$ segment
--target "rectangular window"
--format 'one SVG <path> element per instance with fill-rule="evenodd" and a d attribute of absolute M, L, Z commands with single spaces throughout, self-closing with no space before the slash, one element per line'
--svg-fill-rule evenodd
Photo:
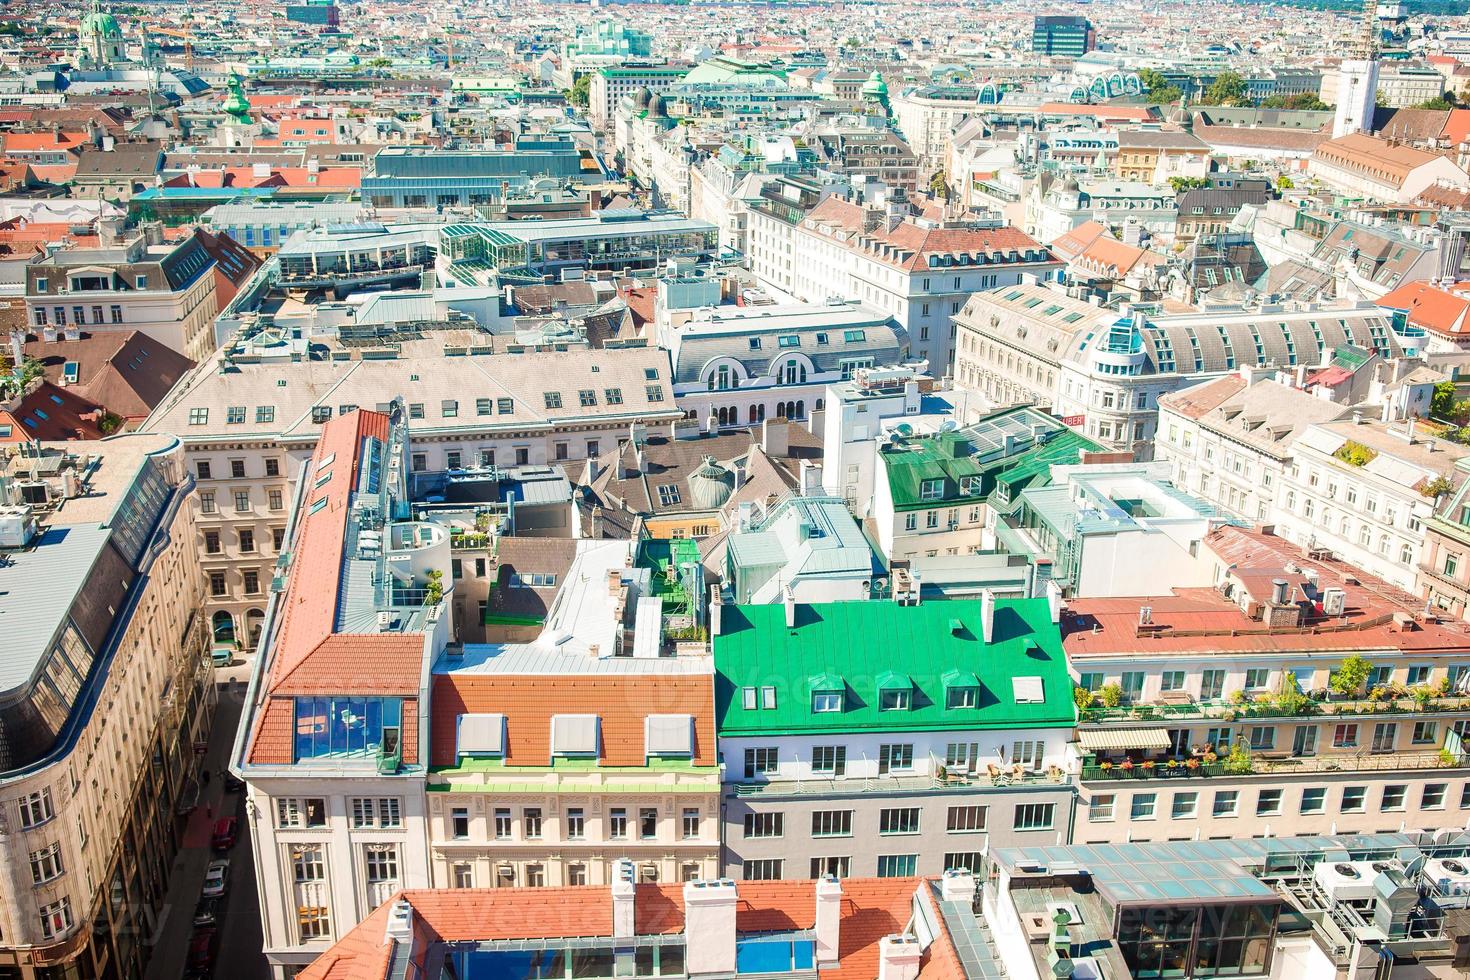
<path fill-rule="evenodd" d="M 917 854 L 907 854 L 905 855 L 880 855 L 877 860 L 877 877 L 911 877 L 915 875 L 917 864 Z"/>
<path fill-rule="evenodd" d="M 69 898 L 63 897 L 59 901 L 41 906 L 39 911 L 40 915 L 41 931 L 44 938 L 51 939 L 62 936 L 69 932 L 73 925 L 72 913 Z"/>
<path fill-rule="evenodd" d="M 609 838 L 613 840 L 621 840 L 628 838 L 628 822 L 627 811 L 623 808 L 611 808 L 609 815 Z"/>
<path fill-rule="evenodd" d="M 1354 723 L 1341 723 L 1334 726 L 1333 744 L 1334 748 L 1349 748 L 1356 747 L 1358 739 L 1358 725 Z"/>
<path fill-rule="evenodd" d="M 847 837 L 852 835 L 853 810 L 825 810 L 812 812 L 812 820 L 811 833 L 812 837 Z"/>
<path fill-rule="evenodd" d="M 1238 791 L 1216 791 L 1213 802 L 1212 811 L 1213 817 L 1233 817 L 1237 815 L 1238 811 L 1239 795 Z"/>
<path fill-rule="evenodd" d="M 982 805 L 949 806 L 947 817 L 947 831 L 953 833 L 979 832 L 986 830 L 986 817 L 987 807 Z"/>
<path fill-rule="evenodd" d="M 1198 800 L 1198 792 L 1175 792 L 1172 802 L 1171 815 L 1173 819 L 1192 819 L 1197 816 Z"/>
<path fill-rule="evenodd" d="M 1365 808 L 1366 788 L 1361 786 L 1344 786 L 1341 808 L 1342 812 L 1363 812 Z"/>
<path fill-rule="evenodd" d="M 1412 734 L 1412 740 L 1414 744 L 1434 744 L 1437 740 L 1437 723 L 1432 721 L 1415 722 Z"/>
<path fill-rule="evenodd" d="M 567 808 L 566 825 L 566 840 L 580 840 L 585 838 L 585 820 L 583 807 Z"/>
<path fill-rule="evenodd" d="M 778 880 L 782 877 L 783 863 L 782 859 L 760 859 L 756 860 L 746 860 L 743 865 L 742 872 L 743 880 L 752 881 Z"/>
<path fill-rule="evenodd" d="M 277 827 L 284 829 L 314 828 L 326 826 L 326 811 L 324 798 L 278 798 L 276 802 L 277 806 Z"/>
<path fill-rule="evenodd" d="M 744 837 L 748 839 L 755 838 L 771 838 L 783 836 L 783 814 L 779 812 L 766 812 L 762 813 L 745 813 L 744 818 Z"/>
<path fill-rule="evenodd" d="M 812 769 L 813 773 L 838 777 L 845 775 L 845 760 L 846 750 L 845 746 L 814 746 L 812 752 Z"/>
<path fill-rule="evenodd" d="M 1093 797 L 1089 804 L 1088 817 L 1088 822 L 1112 822 L 1115 818 L 1115 812 L 1116 798 L 1115 794 L 1098 794 Z"/>
<path fill-rule="evenodd" d="M 304 845 L 292 845 L 291 852 L 294 879 L 297 883 L 301 883 L 324 880 L 325 874 L 324 847 L 319 844 L 308 844 Z"/>
<path fill-rule="evenodd" d="M 1053 829 L 1055 817 L 1055 803 L 1037 803 L 1035 804 L 1018 804 L 1015 809 L 1014 829 L 1018 831 L 1028 831 L 1049 830 Z"/>
<path fill-rule="evenodd" d="M 1279 789 L 1263 789 L 1259 793 L 1256 811 L 1257 816 L 1268 815 L 1276 815 L 1282 813 L 1282 803 L 1283 791 Z"/>
<path fill-rule="evenodd" d="M 1423 787 L 1421 799 L 1421 809 L 1444 809 L 1447 785 L 1443 783 L 1430 783 Z"/>
<path fill-rule="evenodd" d="M 468 808 L 456 807 L 451 810 L 451 836 L 457 840 L 464 840 L 469 838 L 470 834 L 469 824 L 470 820 Z"/>
<path fill-rule="evenodd" d="M 501 840 L 511 839 L 513 832 L 513 824 L 511 810 L 507 808 L 497 808 L 494 812 L 494 838 Z"/>
<path fill-rule="evenodd" d="M 827 857 L 813 857 L 810 862 L 811 872 L 811 878 L 816 879 L 829 874 L 843 879 L 850 875 L 851 861 L 850 856 L 829 856 Z"/>
<path fill-rule="evenodd" d="M 41 884 L 59 876 L 63 871 L 59 842 L 54 842 L 47 847 L 29 854 L 29 863 L 34 884 Z"/>
<path fill-rule="evenodd" d="M 776 747 L 745 748 L 744 758 L 745 766 L 745 779 L 751 779 L 758 775 L 774 773 L 778 771 L 778 751 Z"/>
<path fill-rule="evenodd" d="M 639 819 L 640 839 L 647 840 L 657 839 L 658 821 L 658 812 L 656 808 L 645 807 L 639 809 Z"/>
<path fill-rule="evenodd" d="M 698 808 L 684 808 L 682 812 L 681 831 L 681 838 L 687 840 L 694 840 L 700 838 L 701 812 Z"/>
<path fill-rule="evenodd" d="M 536 808 L 524 808 L 522 819 L 523 836 L 527 839 L 540 839 L 542 835 L 542 813 L 540 807 Z"/>
<path fill-rule="evenodd" d="M 885 808 L 880 811 L 880 834 L 890 835 L 899 834 L 915 834 L 919 832 L 920 818 L 920 808 L 913 807 L 909 808 Z"/>
<path fill-rule="evenodd" d="M 1324 813 L 1325 809 L 1326 788 L 1322 787 L 1308 787 L 1303 789 L 1301 808 L 1301 813 L 1305 815 Z"/>
<path fill-rule="evenodd" d="M 1157 793 L 1135 793 L 1132 798 L 1130 815 L 1132 820 L 1138 821 L 1143 820 L 1152 820 L 1156 817 Z"/>
<path fill-rule="evenodd" d="M 1392 784 L 1384 787 L 1383 792 L 1381 810 L 1386 811 L 1398 811 L 1404 809 L 1407 790 L 1406 786 L 1402 784 Z"/>
<path fill-rule="evenodd" d="M 913 744 L 886 744 L 880 745 L 879 754 L 879 774 L 886 774 L 890 772 L 909 771 L 913 766 Z"/>

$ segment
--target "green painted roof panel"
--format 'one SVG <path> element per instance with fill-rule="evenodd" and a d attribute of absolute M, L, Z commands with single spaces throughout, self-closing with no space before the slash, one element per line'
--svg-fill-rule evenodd
<path fill-rule="evenodd" d="M 795 628 L 786 627 L 784 604 L 725 606 L 714 648 L 719 735 L 782 734 L 825 732 L 957 730 L 1071 726 L 1076 718 L 1061 639 L 1045 598 L 997 600 L 991 644 L 983 642 L 979 600 L 930 601 L 912 607 L 879 600 L 797 605 Z M 846 683 L 843 711 L 812 712 L 812 680 L 819 675 L 840 675 Z M 878 690 L 889 673 L 913 683 L 910 710 L 880 712 Z M 946 675 L 973 674 L 980 691 L 976 708 L 946 708 Z M 1040 677 L 1044 698 L 1036 703 L 1016 703 L 1013 680 L 1018 677 Z M 745 709 L 742 687 L 776 687 L 776 707 Z"/>

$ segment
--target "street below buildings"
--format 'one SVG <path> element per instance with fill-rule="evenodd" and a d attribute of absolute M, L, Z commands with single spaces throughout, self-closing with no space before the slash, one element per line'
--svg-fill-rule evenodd
<path fill-rule="evenodd" d="M 145 974 L 146 980 L 179 980 L 183 977 L 212 977 L 218 980 L 268 980 L 270 973 L 262 951 L 263 941 L 243 793 L 226 791 L 224 775 L 241 713 L 251 658 L 237 659 L 237 663 L 216 672 L 219 698 L 203 765 L 210 778 L 203 787 L 197 809 L 189 817 L 182 844 L 171 871 L 169 891 L 156 931 L 152 955 Z M 218 820 L 232 816 L 238 819 L 239 837 L 226 856 L 230 859 L 228 886 L 217 915 L 213 970 L 186 972 L 195 927 L 193 922 L 208 865 L 219 856 L 212 849 L 213 827 Z"/>

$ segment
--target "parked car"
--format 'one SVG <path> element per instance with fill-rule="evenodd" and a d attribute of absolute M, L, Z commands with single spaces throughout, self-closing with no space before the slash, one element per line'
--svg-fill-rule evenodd
<path fill-rule="evenodd" d="M 217 859 L 208 865 L 201 894 L 208 898 L 216 898 L 224 895 L 227 889 L 228 877 L 230 862 L 226 859 Z"/>
<path fill-rule="evenodd" d="M 212 846 L 215 851 L 220 852 L 227 851 L 234 846 L 238 838 L 238 819 L 234 817 L 226 817 L 219 820 L 215 823 L 212 838 Z"/>
<path fill-rule="evenodd" d="M 196 974 L 206 974 L 213 968 L 215 957 L 215 940 L 218 932 L 213 928 L 197 929 L 190 940 L 186 961 L 186 969 Z"/>
<path fill-rule="evenodd" d="M 194 925 L 200 927 L 216 925 L 219 916 L 221 899 L 217 898 L 204 898 L 197 904 L 193 920 Z"/>

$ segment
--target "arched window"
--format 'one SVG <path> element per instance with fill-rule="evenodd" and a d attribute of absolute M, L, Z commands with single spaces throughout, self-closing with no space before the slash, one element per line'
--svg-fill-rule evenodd
<path fill-rule="evenodd" d="M 796 404 L 795 418 L 805 418 L 805 407 L 804 400 L 798 400 Z"/>
<path fill-rule="evenodd" d="M 781 383 L 788 384 L 796 384 L 805 383 L 807 379 L 807 370 L 798 359 L 792 358 L 786 361 L 782 373 Z"/>
<path fill-rule="evenodd" d="M 248 643 L 251 648 L 257 647 L 261 639 L 264 617 L 264 611 L 258 608 L 252 608 L 246 612 L 246 624 Z"/>
<path fill-rule="evenodd" d="M 232 614 L 225 610 L 219 610 L 212 617 L 212 629 L 214 641 L 218 643 L 234 643 L 236 638 L 235 622 Z"/>

